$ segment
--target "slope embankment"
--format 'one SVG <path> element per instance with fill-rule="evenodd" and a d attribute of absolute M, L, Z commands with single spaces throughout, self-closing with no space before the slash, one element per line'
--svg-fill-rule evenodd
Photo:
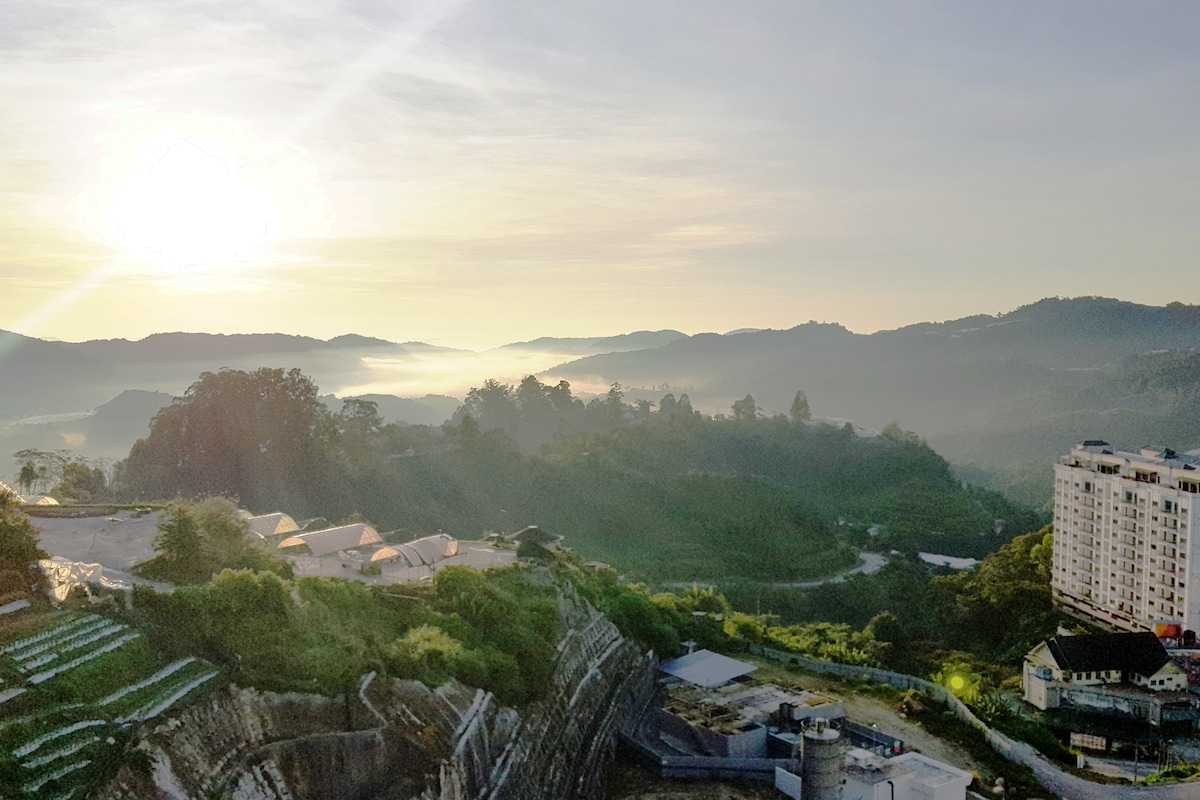
<path fill-rule="evenodd" d="M 652 692 L 651 664 L 641 650 L 623 637 L 605 617 L 569 590 L 562 593 L 560 605 L 566 633 L 558 645 L 552 685 L 545 699 L 519 711 L 500 706 L 491 694 L 450 682 L 433 690 L 416 681 L 363 679 L 357 692 L 339 698 L 294 694 L 277 694 L 233 687 L 146 730 L 141 746 L 150 759 L 148 769 L 127 768 L 96 797 L 113 800 L 154 797 L 191 798 L 220 796 L 243 800 L 410 798 L 433 800 L 600 798 L 604 771 L 613 756 L 618 732 L 630 728 Z"/>

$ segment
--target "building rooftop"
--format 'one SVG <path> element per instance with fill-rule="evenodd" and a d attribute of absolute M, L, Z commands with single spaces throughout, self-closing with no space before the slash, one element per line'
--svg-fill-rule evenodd
<path fill-rule="evenodd" d="M 1143 447 L 1136 451 L 1118 450 L 1104 440 L 1086 440 L 1072 449 L 1076 451 L 1080 451 L 1095 455 L 1109 455 L 1134 463 L 1190 470 L 1200 467 L 1200 450 L 1191 451 L 1180 453 L 1170 448 Z M 1064 457 L 1069 460 L 1070 456 Z"/>
<path fill-rule="evenodd" d="M 314 556 L 321 556 L 370 544 L 380 544 L 382 539 L 374 528 L 364 523 L 357 523 L 348 525 L 300 534 L 286 538 L 277 545 L 278 550 L 305 545 Z"/>
<path fill-rule="evenodd" d="M 1160 640 L 1151 632 L 1090 635 L 1062 636 L 1047 639 L 1047 645 L 1052 656 L 1061 669 L 1077 672 L 1087 672 L 1117 670 L 1134 672 L 1144 676 L 1152 676 L 1170 660 Z"/>
<path fill-rule="evenodd" d="M 267 537 L 299 531 L 300 528 L 292 517 L 281 511 L 268 514 L 260 515 L 248 515 L 243 517 L 246 521 L 251 531 L 263 537 Z"/>
<path fill-rule="evenodd" d="M 411 567 L 422 566 L 429 566 L 458 554 L 458 541 L 447 534 L 440 533 L 407 543 L 383 546 L 370 556 L 370 561 L 375 562 L 394 560 L 402 562 Z"/>
<path fill-rule="evenodd" d="M 700 650 L 663 664 L 660 669 L 667 674 L 693 684 L 707 688 L 719 686 L 754 672 L 758 666 L 746 662 L 742 662 L 708 650 Z"/>
<path fill-rule="evenodd" d="M 892 763 L 906 767 L 911 771 L 914 781 L 932 789 L 949 784 L 960 784 L 965 787 L 973 779 L 971 774 L 916 752 L 909 752 L 891 759 Z"/>
<path fill-rule="evenodd" d="M 873 784 L 896 779 L 901 775 L 910 773 L 912 769 L 895 759 L 885 759 L 869 751 L 859 748 L 852 748 L 845 753 L 843 766 L 846 772 L 864 783 Z"/>

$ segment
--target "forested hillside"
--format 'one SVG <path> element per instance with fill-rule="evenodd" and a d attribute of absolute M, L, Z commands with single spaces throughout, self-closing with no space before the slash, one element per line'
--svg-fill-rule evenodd
<path fill-rule="evenodd" d="M 565 382 L 550 387 L 530 377 L 515 387 L 489 380 L 473 391 L 453 422 L 441 428 L 384 425 L 370 401 L 348 401 L 336 415 L 323 408 L 313 383 L 299 371 L 209 372 L 155 419 L 149 437 L 138 442 L 117 471 L 119 491 L 128 499 L 161 499 L 223 493 L 260 512 L 275 510 L 336 520 L 358 513 L 400 540 L 443 530 L 465 539 L 535 523 L 564 536 L 585 558 L 606 561 L 634 576 L 684 580 L 739 576 L 771 581 L 804 580 L 854 565 L 859 547 L 934 551 L 982 557 L 1016 533 L 1038 527 L 1038 517 L 992 493 L 960 485 L 944 461 L 915 436 L 891 426 L 882 437 L 861 438 L 848 428 L 809 424 L 799 394 L 794 419 L 761 417 L 751 396 L 737 402 L 727 419 L 706 418 L 691 409 L 686 396 L 627 405 L 618 386 L 585 406 Z"/>
<path fill-rule="evenodd" d="M 850 419 L 877 430 L 892 420 L 926 438 L 937 451 L 955 463 L 974 463 L 995 471 L 1054 458 L 1079 440 L 1097 437 L 1140 444 L 1164 441 L 1182 450 L 1200 446 L 1195 426 L 1197 374 L 1186 366 L 1200 349 L 1200 307 L 1174 303 L 1161 308 L 1099 297 L 1049 298 L 996 316 L 982 315 L 861 335 L 837 325 L 811 322 L 788 330 L 766 330 L 723 336 L 703 334 L 642 351 L 591 356 L 548 370 L 543 377 L 644 386 L 684 387 L 699 406 L 725 405 L 749 391 L 769 410 L 785 410 L 797 385 L 807 392 L 814 414 Z"/>
<path fill-rule="evenodd" d="M 410 342 L 399 344 L 353 335 L 324 340 L 277 335 L 158 334 L 139 341 L 47 342 L 0 332 L 0 365 L 7 379 L 0 386 L 0 442 L 9 441 L 9 449 L 71 450 L 91 459 L 126 452 L 137 436 L 144 436 L 157 394 L 124 395 L 99 407 L 129 388 L 177 394 L 204 369 L 298 368 L 341 397 L 369 392 L 383 419 L 440 425 L 452 400 L 439 396 L 401 401 L 437 390 L 459 397 L 479 374 L 535 375 L 550 387 L 565 379 L 579 392 L 601 392 L 616 381 L 629 388 L 625 400 L 656 402 L 666 393 L 689 393 L 692 405 L 708 414 L 723 413 L 749 392 L 769 414 L 787 410 L 797 387 L 806 391 L 814 416 L 844 419 L 877 431 L 892 421 L 924 438 L 936 451 L 957 465 L 976 465 L 991 476 L 1052 460 L 1082 439 L 1098 437 L 1137 445 L 1164 444 L 1183 451 L 1200 445 L 1196 430 L 1200 307 L 1176 303 L 1151 307 L 1107 298 L 1048 298 L 1005 313 L 918 324 L 864 336 L 835 324 L 810 322 L 785 330 L 755 330 L 687 335 L 674 331 L 641 332 L 606 338 L 574 339 L 543 338 L 476 353 Z M 536 413 L 505 427 L 524 446 L 537 446 L 579 426 L 545 427 Z M 993 485 L 1001 488 L 1014 480 L 1007 475 Z"/>

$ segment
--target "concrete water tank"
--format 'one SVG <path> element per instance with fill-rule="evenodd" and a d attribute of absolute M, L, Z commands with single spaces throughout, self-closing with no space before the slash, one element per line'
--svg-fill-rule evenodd
<path fill-rule="evenodd" d="M 842 777 L 842 758 L 839 731 L 830 727 L 827 719 L 817 718 L 812 726 L 804 732 L 802 742 L 802 763 L 801 770 L 804 800 L 838 800 Z"/>

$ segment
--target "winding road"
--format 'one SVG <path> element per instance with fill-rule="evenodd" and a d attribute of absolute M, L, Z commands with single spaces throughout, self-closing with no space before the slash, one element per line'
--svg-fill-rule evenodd
<path fill-rule="evenodd" d="M 863 562 L 858 566 L 830 577 L 814 581 L 804 582 L 787 582 L 767 584 L 773 587 L 803 589 L 814 588 L 828 584 L 835 584 L 844 582 L 848 576 L 855 574 L 871 574 L 879 571 L 887 563 L 887 559 L 883 554 L 862 552 L 859 555 Z M 696 586 L 704 588 L 716 588 L 716 584 L 710 582 L 688 581 L 677 581 L 660 584 L 667 589 L 686 589 Z"/>
<path fill-rule="evenodd" d="M 1042 786 L 1064 800 L 1197 800 L 1200 796 L 1200 784 L 1194 782 L 1148 785 L 1127 785 L 1094 783 L 1058 769 L 1044 759 L 1038 758 L 1030 765 Z"/>
<path fill-rule="evenodd" d="M 857 567 L 831 577 L 819 580 L 806 582 L 795 582 L 773 583 L 772 586 L 780 588 L 794 588 L 801 589 L 814 588 L 828 584 L 835 584 L 844 582 L 848 576 L 856 574 L 872 574 L 879 571 L 887 563 L 887 559 L 884 555 L 877 553 L 862 552 L 858 555 L 864 562 Z"/>

